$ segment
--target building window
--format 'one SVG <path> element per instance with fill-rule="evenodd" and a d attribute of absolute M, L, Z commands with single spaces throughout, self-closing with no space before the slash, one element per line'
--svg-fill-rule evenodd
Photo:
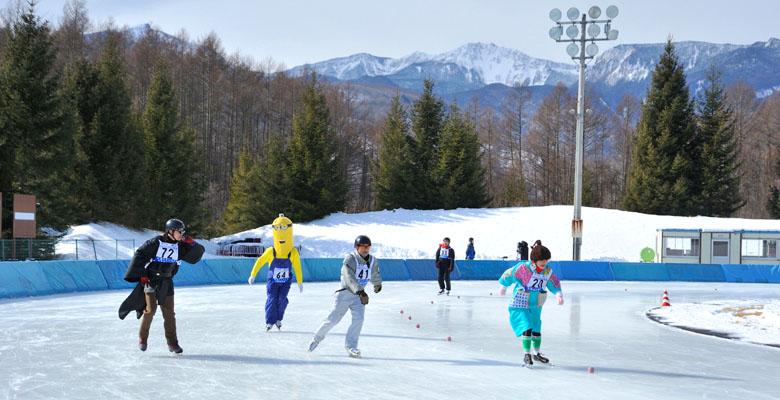
<path fill-rule="evenodd" d="M 699 257 L 700 253 L 700 238 L 682 237 L 665 237 L 664 239 L 665 243 L 664 256 L 669 257 Z"/>
<path fill-rule="evenodd" d="M 777 259 L 777 239 L 742 239 L 742 256 L 746 258 L 754 258 Z"/>

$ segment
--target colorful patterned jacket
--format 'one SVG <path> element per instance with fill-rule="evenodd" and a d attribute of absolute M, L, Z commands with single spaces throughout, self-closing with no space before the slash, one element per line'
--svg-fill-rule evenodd
<path fill-rule="evenodd" d="M 548 290 L 554 294 L 561 292 L 561 286 L 560 281 L 554 273 L 549 265 L 541 272 L 537 274 L 535 265 L 530 261 L 523 261 L 508 269 L 503 273 L 499 281 L 502 286 L 507 287 L 516 284 L 510 304 L 509 308 L 538 308 L 543 306 L 546 300 Z"/>

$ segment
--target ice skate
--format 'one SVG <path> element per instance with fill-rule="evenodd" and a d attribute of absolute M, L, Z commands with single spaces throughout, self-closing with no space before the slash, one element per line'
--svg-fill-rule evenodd
<path fill-rule="evenodd" d="M 176 345 L 168 345 L 169 352 L 173 353 L 175 355 L 182 355 L 183 351 L 183 350 L 178 344 Z"/>
<path fill-rule="evenodd" d="M 311 352 L 315 350 L 318 345 L 319 342 L 315 340 L 312 340 L 309 345 L 308 348 L 308 352 Z"/>
<path fill-rule="evenodd" d="M 451 295 L 450 294 L 450 290 L 447 290 L 446 293 L 447 296 Z"/>
<path fill-rule="evenodd" d="M 356 358 L 362 358 L 361 354 L 359 349 L 353 347 L 349 347 L 348 349 L 347 347 L 347 352 L 349 356 L 349 357 Z"/>
<path fill-rule="evenodd" d="M 281 331 L 282 322 L 280 321 L 276 321 L 276 324 L 275 324 L 279 331 L 280 329 Z"/>
<path fill-rule="evenodd" d="M 266 326 L 266 330 L 267 332 L 271 330 L 272 326 L 271 324 L 267 324 Z"/>
<path fill-rule="evenodd" d="M 140 338 L 139 341 L 139 349 L 142 351 L 146 351 L 147 349 L 147 340 L 142 338 Z"/>
<path fill-rule="evenodd" d="M 539 353 L 535 353 L 537 354 L 533 355 L 533 360 L 537 361 L 544 364 L 548 364 L 550 360 Z"/>
<path fill-rule="evenodd" d="M 527 368 L 532 368 L 533 363 L 532 359 L 531 354 L 526 354 L 524 355 L 523 366 Z"/>
<path fill-rule="evenodd" d="M 438 295 L 443 295 L 445 292 L 444 288 L 443 290 L 442 288 L 438 293 Z"/>

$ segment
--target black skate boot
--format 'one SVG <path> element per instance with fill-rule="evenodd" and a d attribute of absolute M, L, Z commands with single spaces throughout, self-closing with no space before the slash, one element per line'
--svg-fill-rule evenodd
<path fill-rule="evenodd" d="M 168 345 L 169 352 L 173 353 L 176 355 L 182 355 L 183 351 L 183 350 L 178 344 L 176 345 Z"/>
<path fill-rule="evenodd" d="M 438 293 L 438 295 L 443 295 L 445 292 L 444 288 L 443 290 L 442 288 Z"/>
<path fill-rule="evenodd" d="M 531 367 L 533 364 L 532 358 L 530 354 L 525 354 L 524 357 L 524 367 L 531 368 Z"/>
<path fill-rule="evenodd" d="M 533 356 L 533 360 L 539 361 L 541 363 L 545 364 L 549 363 L 549 359 L 545 357 L 539 353 L 538 353 Z"/>

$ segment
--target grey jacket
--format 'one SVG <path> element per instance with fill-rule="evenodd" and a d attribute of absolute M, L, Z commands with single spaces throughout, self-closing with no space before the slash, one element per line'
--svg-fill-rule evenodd
<path fill-rule="evenodd" d="M 373 255 L 369 255 L 369 262 L 367 262 L 356 251 L 344 257 L 341 271 L 340 290 L 347 289 L 353 294 L 364 289 L 368 282 L 375 286 L 382 284 L 382 280 L 377 259 Z M 357 268 L 358 264 L 361 265 L 360 272 Z"/>

